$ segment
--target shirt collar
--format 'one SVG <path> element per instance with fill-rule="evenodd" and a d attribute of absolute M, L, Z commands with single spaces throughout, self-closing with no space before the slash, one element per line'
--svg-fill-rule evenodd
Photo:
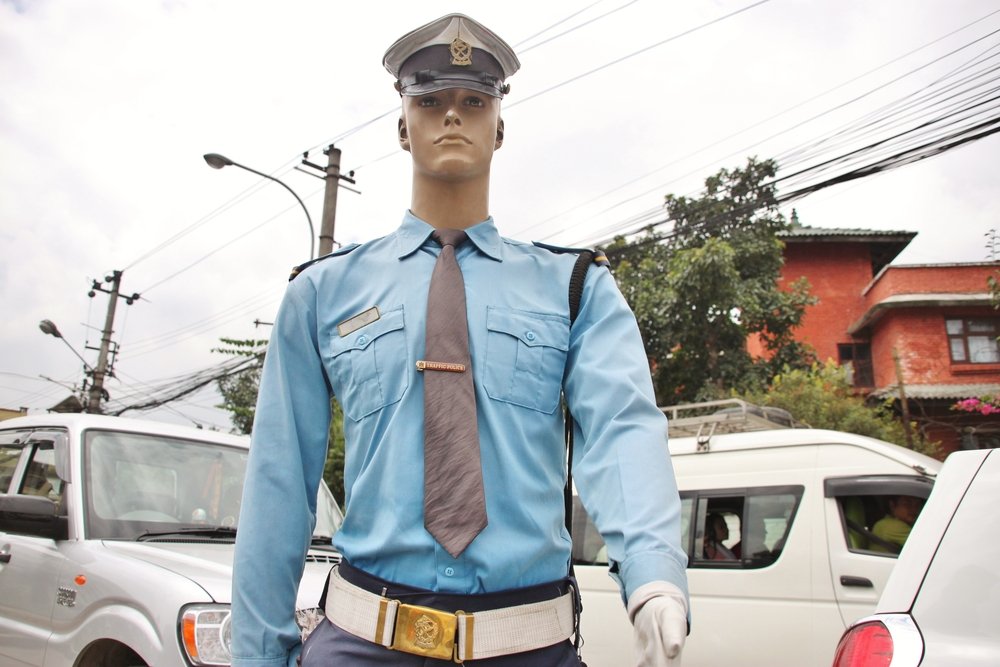
<path fill-rule="evenodd" d="M 414 215 L 411 211 L 407 210 L 402 223 L 396 233 L 396 243 L 399 260 L 409 256 L 427 242 L 434 229 L 431 225 Z M 470 240 L 480 252 L 497 261 L 502 261 L 502 240 L 491 216 L 487 219 L 465 230 Z"/>

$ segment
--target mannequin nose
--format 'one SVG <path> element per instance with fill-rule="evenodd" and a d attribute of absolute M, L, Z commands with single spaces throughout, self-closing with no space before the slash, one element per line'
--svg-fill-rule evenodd
<path fill-rule="evenodd" d="M 445 115 L 445 125 L 454 124 L 461 124 L 461 120 L 458 114 L 454 108 L 449 108 Z"/>

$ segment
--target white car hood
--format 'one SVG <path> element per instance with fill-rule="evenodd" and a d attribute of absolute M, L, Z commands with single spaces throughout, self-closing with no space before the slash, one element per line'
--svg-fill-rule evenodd
<path fill-rule="evenodd" d="M 235 545 L 222 542 L 199 543 L 103 541 L 104 547 L 122 557 L 137 559 L 187 578 L 201 586 L 217 603 L 231 603 L 232 565 Z M 310 550 L 303 577 L 300 584 L 297 607 L 301 609 L 316 607 L 327 575 L 333 564 L 339 561 L 339 557 L 335 552 Z"/>

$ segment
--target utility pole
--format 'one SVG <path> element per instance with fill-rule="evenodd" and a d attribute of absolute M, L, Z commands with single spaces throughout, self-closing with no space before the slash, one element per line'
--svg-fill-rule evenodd
<path fill-rule="evenodd" d="M 319 249 L 318 256 L 322 257 L 332 252 L 335 242 L 334 237 L 337 201 L 339 188 L 343 187 L 359 194 L 360 192 L 341 184 L 341 180 L 355 185 L 353 170 L 346 175 L 340 174 L 341 150 L 330 144 L 323 152 L 328 158 L 328 162 L 325 168 L 308 161 L 308 152 L 304 153 L 301 163 L 315 170 L 324 173 L 324 176 L 310 174 L 325 180 L 324 205 L 319 237 Z"/>
<path fill-rule="evenodd" d="M 129 306 L 141 297 L 136 293 L 129 296 L 120 295 L 122 271 L 114 270 L 112 276 L 105 276 L 104 283 L 110 283 L 110 289 L 103 288 L 103 283 L 93 280 L 92 289 L 88 294 L 92 299 L 98 290 L 109 294 L 109 303 L 99 349 L 98 363 L 94 370 L 92 383 L 88 393 L 86 412 L 98 414 L 102 412 L 101 407 L 101 400 L 105 397 L 104 382 L 106 377 L 113 377 L 113 361 L 108 361 L 118 350 L 112 351 L 113 342 L 111 338 L 113 331 L 116 309 L 119 297 L 124 298 Z"/>
<path fill-rule="evenodd" d="M 893 347 L 893 356 L 895 371 L 897 378 L 897 384 L 901 409 L 901 413 L 905 438 L 908 447 L 912 449 L 914 444 L 910 420 L 910 414 L 907 396 L 906 397 L 905 385 L 900 357 L 897 349 Z"/>
<path fill-rule="evenodd" d="M 328 163 L 326 169 L 326 185 L 324 193 L 324 203 L 319 240 L 319 256 L 325 256 L 333 250 L 336 209 L 339 185 L 341 150 L 331 143 L 324 152 L 328 157 Z"/>

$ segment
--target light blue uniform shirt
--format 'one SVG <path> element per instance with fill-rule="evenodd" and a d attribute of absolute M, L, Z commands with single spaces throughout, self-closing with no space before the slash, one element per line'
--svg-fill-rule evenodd
<path fill-rule="evenodd" d="M 686 555 L 679 545 L 680 500 L 667 448 L 665 417 L 655 404 L 648 364 L 634 317 L 606 268 L 592 267 L 585 282 L 578 318 L 570 328 L 567 284 L 577 255 L 501 238 L 491 218 L 467 230 L 470 240 L 456 250 L 466 287 L 470 348 L 477 406 L 488 525 L 456 560 L 423 527 L 423 380 L 414 363 L 423 357 L 428 286 L 439 247 L 430 237 L 433 227 L 408 213 L 397 232 L 310 265 L 290 283 L 273 328 L 261 382 L 236 549 L 233 607 L 233 650 L 237 665 L 292 665 L 300 647 L 292 611 L 315 516 L 316 491 L 325 460 L 332 393 L 344 409 L 346 516 L 334 544 L 352 565 L 381 578 L 426 589 L 463 593 L 493 592 L 561 579 L 568 571 L 572 543 L 564 525 L 565 444 L 561 400 L 564 395 L 575 421 L 574 476 L 580 498 L 605 540 L 626 597 L 644 583 L 663 579 L 686 591 Z M 379 318 L 359 328 L 337 326 L 376 306 Z"/>

